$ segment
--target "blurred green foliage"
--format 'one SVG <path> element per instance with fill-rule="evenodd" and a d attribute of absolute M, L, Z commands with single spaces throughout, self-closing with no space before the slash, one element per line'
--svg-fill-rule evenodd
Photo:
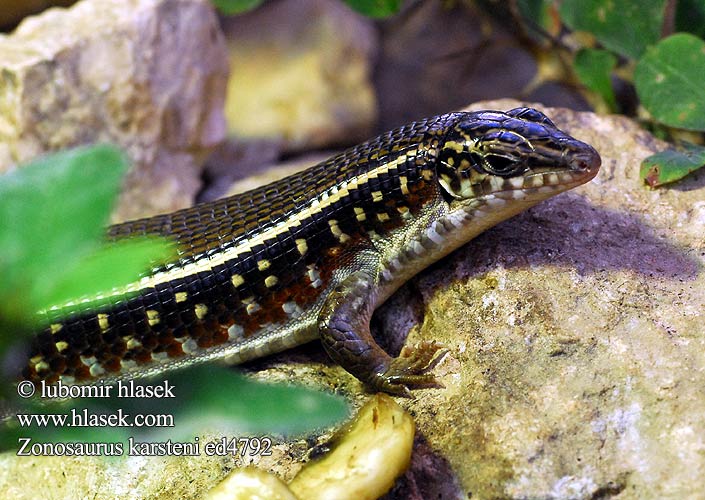
<path fill-rule="evenodd" d="M 663 11 L 666 0 L 564 0 L 560 5 L 559 11 L 561 18 L 568 27 L 575 31 L 581 31 L 593 34 L 603 47 L 615 53 L 628 58 L 637 59 L 644 53 L 647 48 L 658 41 L 663 20 Z"/>
<path fill-rule="evenodd" d="M 659 121 L 669 126 L 705 132 L 705 41 L 691 34 L 681 33 L 672 35 L 647 50 L 646 54 L 639 60 L 635 70 L 635 80 L 636 88 L 642 103 Z"/>
<path fill-rule="evenodd" d="M 31 437 L 34 442 L 45 443 L 66 442 L 97 443 L 126 443 L 129 437 L 142 442 L 159 441 L 190 442 L 206 433 L 222 436 L 267 436 L 279 441 L 282 437 L 302 436 L 314 430 L 328 428 L 349 416 L 349 407 L 343 398 L 308 388 L 284 384 L 270 384 L 254 381 L 225 367 L 201 365 L 164 376 L 135 382 L 133 387 L 162 385 L 167 381 L 175 397 L 170 399 L 148 398 L 118 398 L 115 386 L 109 398 L 85 398 L 40 404 L 34 401 L 23 406 L 21 413 L 36 415 L 70 415 L 72 411 L 80 415 L 125 415 L 127 424 L 137 415 L 173 418 L 173 427 L 152 427 L 97 426 L 77 427 L 45 425 L 20 426 L 15 417 L 0 430 L 0 450 L 17 450 L 20 437 Z"/>
<path fill-rule="evenodd" d="M 121 152 L 110 146 L 83 147 L 41 158 L 0 178 L 0 249 L 0 275 L 4 276 L 0 284 L 0 350 L 13 336 L 13 332 L 32 331 L 41 317 L 36 312 L 74 300 L 90 302 L 91 296 L 135 279 L 155 261 L 161 261 L 172 253 L 173 249 L 163 240 L 140 238 L 115 248 L 105 245 L 103 237 L 112 207 L 128 165 Z"/>
<path fill-rule="evenodd" d="M 574 69 L 579 79 L 588 87 L 598 94 L 611 109 L 617 109 L 617 103 L 611 79 L 611 74 L 617 63 L 617 57 L 612 53 L 606 50 L 589 48 L 584 48 L 577 52 L 574 62 Z"/>
<path fill-rule="evenodd" d="M 253 9 L 262 4 L 265 0 L 211 0 L 214 6 L 222 13 L 226 15 L 232 15 L 245 12 Z"/>
<path fill-rule="evenodd" d="M 9 348 L 20 339 L 35 332 L 41 320 L 38 311 L 60 305 L 62 315 L 74 312 L 72 303 L 78 303 L 82 310 L 89 310 L 108 300 L 112 289 L 132 282 L 175 254 L 174 245 L 161 238 L 137 238 L 111 243 L 104 242 L 105 227 L 128 164 L 120 151 L 110 146 L 91 146 L 45 156 L 0 178 L 0 277 L 0 359 L 4 359 Z M 170 376 L 168 381 L 177 387 L 175 400 L 111 399 L 70 401 L 68 406 L 56 403 L 48 405 L 17 399 L 12 383 L 0 384 L 0 408 L 11 408 L 14 413 L 66 413 L 71 409 L 108 412 L 120 409 L 128 414 L 151 412 L 179 414 L 176 428 L 162 431 L 168 438 L 179 439 L 189 432 L 191 437 L 206 430 L 203 425 L 219 422 L 222 429 L 290 434 L 332 425 L 347 416 L 348 407 L 341 398 L 307 389 L 259 384 L 249 381 L 230 370 L 203 367 Z M 35 438 L 88 441 L 123 440 L 134 428 L 19 428 L 14 417 L 0 429 L 0 449 L 16 449 L 19 436 Z"/>
<path fill-rule="evenodd" d="M 620 81 L 634 87 L 641 112 L 658 128 L 675 140 L 681 135 L 680 130 L 705 132 L 705 44 L 705 3 L 701 0 L 562 0 L 514 0 L 512 12 L 518 13 L 515 19 L 538 44 L 561 55 L 572 69 L 572 77 L 582 85 L 590 101 L 598 111 L 621 112 L 630 106 L 615 98 L 614 83 Z M 684 154 L 670 154 L 667 162 L 658 164 L 660 175 L 672 182 L 693 171 L 693 146 Z M 649 158 L 651 168 L 665 157 Z"/>
<path fill-rule="evenodd" d="M 401 0 L 343 0 L 347 5 L 354 10 L 366 16 L 376 18 L 383 18 L 397 13 L 401 7 Z M 262 4 L 265 0 L 212 0 L 212 2 L 223 14 L 230 15 L 241 13 L 251 10 Z"/>
<path fill-rule="evenodd" d="M 390 16 L 398 12 L 401 7 L 401 0 L 344 0 L 346 4 L 354 10 L 366 16 L 377 18 L 382 18 Z"/>

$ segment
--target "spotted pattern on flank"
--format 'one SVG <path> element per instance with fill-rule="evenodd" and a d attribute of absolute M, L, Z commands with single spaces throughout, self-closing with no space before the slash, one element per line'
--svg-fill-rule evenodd
<path fill-rule="evenodd" d="M 109 326 L 109 324 L 108 315 L 104 313 L 99 313 L 98 315 L 97 313 L 97 318 L 100 330 L 104 332 L 104 331 L 108 330 Z"/>
<path fill-rule="evenodd" d="M 150 326 L 154 326 L 160 323 L 160 316 L 158 311 L 154 310 L 147 310 L 146 313 L 148 320 Z"/>
<path fill-rule="evenodd" d="M 463 163 L 468 145 L 461 140 L 445 141 L 458 122 L 475 114 L 453 113 L 409 124 L 350 149 L 310 169 L 252 191 L 168 214 L 123 223 L 108 228 L 108 242 L 139 236 L 157 235 L 172 239 L 179 251 L 176 257 L 158 263 L 141 278 L 106 294 L 104 305 L 91 312 L 76 313 L 62 304 L 42 312 L 42 327 L 33 341 L 22 376 L 29 380 L 89 382 L 98 378 L 114 379 L 132 373 L 158 373 L 162 367 L 188 364 L 203 360 L 231 358 L 240 362 L 314 339 L 316 332 L 312 327 L 325 295 L 338 284 L 341 268 L 356 266 L 358 256 L 382 251 L 392 235 L 400 234 L 427 215 L 429 206 L 445 199 L 437 178 L 442 141 L 448 149 L 447 165 Z M 383 279 L 398 279 L 406 262 L 429 254 L 428 248 L 449 242 L 452 228 L 466 227 L 467 217 L 459 213 L 443 220 L 446 225 L 425 234 L 403 248 L 404 255 L 391 255 L 377 270 Z M 448 176 L 448 189 L 463 189 L 463 195 L 493 189 L 506 181 L 491 177 L 478 183 Z M 515 189 L 550 189 L 549 182 L 564 181 L 561 174 L 550 174 L 509 181 Z M 507 201 L 497 196 L 490 202 L 499 207 Z"/>
<path fill-rule="evenodd" d="M 151 234 L 175 235 L 182 251 L 180 259 L 157 270 L 153 276 L 126 288 L 126 292 L 144 287 L 134 300 L 117 297 L 114 304 L 97 313 L 94 332 L 87 317 L 63 318 L 59 310 L 47 312 L 58 317 L 47 330 L 55 336 L 50 346 L 39 335 L 36 350 L 42 354 L 30 362 L 25 374 L 29 379 L 54 381 L 60 376 L 73 377 L 78 381 L 90 379 L 97 368 L 90 372 L 83 363 L 77 363 L 76 353 L 92 353 L 107 373 L 116 373 L 186 356 L 195 356 L 228 342 L 239 342 L 256 336 L 268 325 L 281 325 L 303 316 L 329 284 L 343 249 L 365 244 L 372 235 L 383 234 L 404 223 L 398 211 L 392 216 L 379 218 L 373 205 L 393 202 L 393 197 L 381 195 L 382 191 L 399 195 L 403 190 L 410 198 L 406 204 L 411 212 L 420 210 L 426 185 L 419 172 L 428 166 L 426 161 L 417 162 L 419 151 L 400 144 L 386 162 L 374 161 L 357 151 L 345 153 L 340 160 L 329 162 L 301 177 L 243 195 L 163 216 L 122 224 L 111 228 L 110 235 L 116 239 L 132 235 Z M 336 184 L 339 174 L 329 170 L 329 165 L 341 165 L 352 173 L 345 183 Z M 221 222 L 198 231 L 190 229 L 206 223 L 211 214 Z M 246 211 L 253 206 L 268 206 L 266 211 Z M 402 185 L 395 178 L 399 170 L 404 172 Z M 398 135 L 381 140 L 399 141 Z M 311 197 L 311 186 L 320 195 Z M 94 334 L 101 330 L 103 334 L 99 340 Z"/>
<path fill-rule="evenodd" d="M 296 243 L 297 249 L 301 256 L 305 256 L 308 250 L 308 245 L 306 239 L 302 238 L 298 239 L 296 239 Z"/>
<path fill-rule="evenodd" d="M 204 304 L 196 304 L 194 309 L 196 317 L 200 320 L 201 320 L 207 315 L 208 311 L 208 307 Z"/>

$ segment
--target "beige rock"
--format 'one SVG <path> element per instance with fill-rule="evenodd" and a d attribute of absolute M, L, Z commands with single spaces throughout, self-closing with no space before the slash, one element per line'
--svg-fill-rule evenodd
<path fill-rule="evenodd" d="M 68 6 L 77 0 L 3 0 L 0 10 L 0 28 L 8 27 L 17 23 L 25 16 L 40 12 L 45 9 L 52 6 Z"/>
<path fill-rule="evenodd" d="M 417 433 L 411 468 L 385 499 L 470 498 L 581 499 L 615 497 L 622 499 L 701 498 L 705 466 L 705 328 L 705 172 L 698 172 L 668 190 L 648 191 L 637 178 L 640 160 L 666 146 L 625 118 L 547 108 L 557 125 L 595 146 L 603 157 L 603 168 L 594 182 L 548 201 L 492 229 L 403 286 L 377 314 L 374 324 L 383 328 L 387 344 L 398 348 L 405 339 L 405 326 L 413 325 L 407 344 L 425 339 L 443 341 L 451 351 L 435 370 L 446 388 L 416 391 L 416 400 L 396 400 L 415 417 Z M 120 485 L 136 485 L 141 493 L 158 492 L 166 495 L 188 489 L 190 484 L 213 485 L 234 463 L 171 457 L 136 463 L 132 458 L 132 468 L 103 462 L 98 477 L 118 477 Z M 314 344 L 306 349 L 266 359 L 249 367 L 261 369 L 256 378 L 275 380 L 299 380 L 349 394 L 358 406 L 368 397 L 358 381 L 331 363 Z M 31 457 L 32 468 L 12 455 L 0 458 L 0 491 L 6 490 L 1 478 L 8 478 L 14 490 L 55 473 L 56 461 Z M 309 446 L 298 440 L 271 457 L 255 457 L 251 463 L 289 480 L 297 472 Z M 128 498 L 129 489 L 115 490 L 88 482 L 81 491 L 98 493 L 95 498 Z M 478 103 L 474 108 L 509 109 L 519 104 L 514 101 Z"/>
<path fill-rule="evenodd" d="M 274 475 L 254 467 L 236 468 L 220 483 L 206 494 L 203 500 L 301 500 L 291 492 L 287 485 Z"/>
<path fill-rule="evenodd" d="M 369 135 L 376 118 L 376 103 L 371 81 L 372 58 L 375 50 L 376 34 L 370 21 L 351 11 L 341 2 L 330 0 L 287 0 L 266 3 L 255 11 L 226 19 L 224 29 L 228 39 L 231 75 L 228 85 L 226 111 L 230 132 L 239 137 L 283 140 L 285 149 L 317 148 L 336 143 L 353 144 Z"/>
<path fill-rule="evenodd" d="M 190 205 L 200 185 L 199 175 L 202 159 L 225 136 L 225 123 L 222 111 L 227 73 L 225 45 L 212 6 L 205 0 L 85 0 L 68 9 L 52 9 L 35 18 L 28 18 L 9 36 L 0 37 L 0 66 L 4 75 L 0 85 L 0 172 L 45 152 L 94 142 L 113 142 L 124 148 L 134 164 L 128 177 L 116 220 L 167 211 Z"/>
<path fill-rule="evenodd" d="M 415 401 L 405 402 L 416 419 L 420 440 L 415 449 L 411 471 L 387 499 L 454 498 L 518 498 L 585 499 L 617 495 L 621 498 L 700 498 L 705 472 L 705 267 L 705 172 L 698 172 L 669 189 L 649 191 L 637 177 L 642 158 L 668 147 L 628 119 L 539 106 L 562 128 L 595 146 L 603 157 L 603 169 L 593 182 L 550 200 L 489 231 L 411 281 L 376 314 L 387 343 L 394 348 L 424 340 L 439 340 L 451 348 L 448 357 L 435 369 L 446 389 L 417 391 Z M 508 100 L 476 103 L 471 109 L 510 109 L 522 103 Z M 356 395 L 363 388 L 340 368 L 339 373 Z M 290 175 L 297 167 L 286 166 L 281 175 Z M 299 374 L 298 378 L 318 378 L 312 374 Z M 335 383 L 323 377 L 323 386 Z"/>
<path fill-rule="evenodd" d="M 223 476 L 224 459 L 217 457 L 140 457 L 126 457 L 121 460 L 110 460 L 103 457 L 40 456 L 34 457 L 15 457 L 12 452 L 0 455 L 0 490 L 5 498 L 15 500 L 30 500 L 40 498 L 63 500 L 86 498 L 98 500 L 160 498 L 176 498 L 186 500 L 201 498 L 204 493 L 217 484 L 217 479 Z"/>
<path fill-rule="evenodd" d="M 557 125 L 595 146 L 603 157 L 603 168 L 594 182 L 548 201 L 492 229 L 416 279 L 411 286 L 422 292 L 423 323 L 411 332 L 410 341 L 434 338 L 450 346 L 450 356 L 437 368 L 446 389 L 426 392 L 413 404 L 419 430 L 434 451 L 431 456 L 442 456 L 463 485 L 457 492 L 472 492 L 472 498 L 518 498 L 585 499 L 617 495 L 621 498 L 700 498 L 705 474 L 705 316 L 705 228 L 702 208 L 705 201 L 705 172 L 699 172 L 669 189 L 650 191 L 637 179 L 641 159 L 668 146 L 623 117 L 576 113 L 562 109 L 544 109 Z M 520 104 L 513 101 L 481 102 L 472 108 L 508 109 Z M 443 461 L 439 470 L 418 465 L 417 474 L 444 477 Z M 394 315 L 392 303 L 383 313 Z M 433 487 L 422 498 L 433 497 Z"/>

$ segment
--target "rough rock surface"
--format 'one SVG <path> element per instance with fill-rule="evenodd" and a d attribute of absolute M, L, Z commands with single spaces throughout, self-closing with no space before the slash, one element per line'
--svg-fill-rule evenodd
<path fill-rule="evenodd" d="M 699 498 L 705 475 L 705 320 L 705 172 L 699 172 L 669 189 L 648 191 L 637 177 L 642 158 L 667 147 L 626 118 L 544 109 L 557 125 L 595 146 L 602 156 L 603 168 L 594 182 L 548 201 L 523 214 L 492 229 L 411 282 L 406 288 L 420 292 L 421 326 L 411 331 L 410 340 L 437 339 L 450 346 L 450 356 L 437 368 L 446 389 L 427 392 L 411 405 L 417 416 L 418 430 L 444 470 L 426 467 L 422 457 L 411 475 L 432 478 L 452 471 L 463 485 L 458 496 L 477 498 Z M 432 498 L 447 485 L 430 479 L 419 498 Z M 472 108 L 510 109 L 519 103 L 513 101 L 481 102 Z M 394 301 L 384 311 L 393 316 Z"/>
<path fill-rule="evenodd" d="M 52 6 L 68 6 L 77 0 L 3 0 L 0 12 L 0 28 L 4 29 L 16 24 L 24 17 L 41 11 Z"/>
<path fill-rule="evenodd" d="M 180 208 L 191 204 L 200 184 L 199 173 L 203 159 L 225 135 L 225 122 L 222 110 L 227 78 L 227 59 L 225 45 L 213 8 L 206 0 L 85 0 L 68 9 L 52 9 L 34 18 L 27 18 L 12 35 L 0 37 L 0 66 L 3 76 L 0 82 L 0 173 L 45 152 L 87 143 L 112 141 L 125 149 L 133 163 L 116 218 L 121 219 Z"/>
<path fill-rule="evenodd" d="M 699 172 L 669 189 L 649 191 L 637 177 L 642 158 L 668 147 L 627 118 L 542 108 L 559 126 L 596 147 L 603 157 L 603 169 L 593 182 L 546 202 L 484 234 L 405 285 L 377 314 L 373 325 L 387 333 L 386 345 L 399 350 L 411 325 L 408 341 L 440 340 L 451 348 L 448 356 L 436 369 L 446 389 L 422 391 L 407 405 L 417 419 L 419 438 L 411 469 L 388 498 L 554 498 L 698 498 L 705 475 L 705 390 L 705 172 Z M 471 109 L 509 109 L 521 103 L 509 100 L 477 103 Z"/>
<path fill-rule="evenodd" d="M 699 172 L 667 190 L 648 191 L 638 179 L 638 163 L 646 156 L 667 147 L 626 118 L 546 108 L 557 125 L 597 147 L 603 158 L 603 169 L 593 182 L 542 204 L 492 229 L 409 282 L 375 315 L 374 326 L 385 331 L 386 346 L 398 350 L 410 326 L 408 343 L 430 338 L 446 343 L 451 352 L 435 369 L 446 388 L 417 391 L 415 400 L 400 400 L 417 419 L 417 437 L 412 466 L 386 499 L 526 498 L 557 499 L 700 498 L 705 470 L 705 326 L 705 172 Z M 86 461 L 92 479 L 71 491 L 97 498 L 129 497 L 127 484 L 142 496 L 195 498 L 194 483 L 207 488 L 237 463 L 231 460 L 163 459 L 130 459 L 124 463 Z M 360 383 L 328 361 L 316 343 L 248 366 L 260 369 L 257 378 L 299 380 L 349 394 L 357 405 L 367 398 Z M 58 473 L 56 459 L 0 457 L 0 491 L 23 484 L 34 485 L 40 475 L 65 484 L 74 479 Z M 256 463 L 288 480 L 296 471 L 308 445 L 297 442 Z M 478 103 L 474 108 L 509 109 L 519 104 L 513 101 Z M 17 498 L 35 498 L 34 494 L 19 492 Z"/>
<path fill-rule="evenodd" d="M 224 30 L 228 39 L 231 74 L 228 86 L 226 113 L 231 134 L 239 137 L 281 140 L 285 150 L 298 150 L 324 147 L 337 143 L 353 144 L 369 135 L 376 118 L 376 102 L 371 82 L 372 61 L 376 45 L 376 35 L 371 21 L 353 12 L 341 2 L 330 0 L 286 0 L 278 2 L 268 2 L 252 12 L 225 19 Z"/>

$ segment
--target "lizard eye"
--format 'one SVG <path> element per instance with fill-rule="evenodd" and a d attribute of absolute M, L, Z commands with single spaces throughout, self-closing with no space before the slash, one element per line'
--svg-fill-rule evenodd
<path fill-rule="evenodd" d="M 491 154 L 485 155 L 481 164 L 483 170 L 490 174 L 504 177 L 513 176 L 526 170 L 526 165 L 520 161 L 502 156 Z"/>

